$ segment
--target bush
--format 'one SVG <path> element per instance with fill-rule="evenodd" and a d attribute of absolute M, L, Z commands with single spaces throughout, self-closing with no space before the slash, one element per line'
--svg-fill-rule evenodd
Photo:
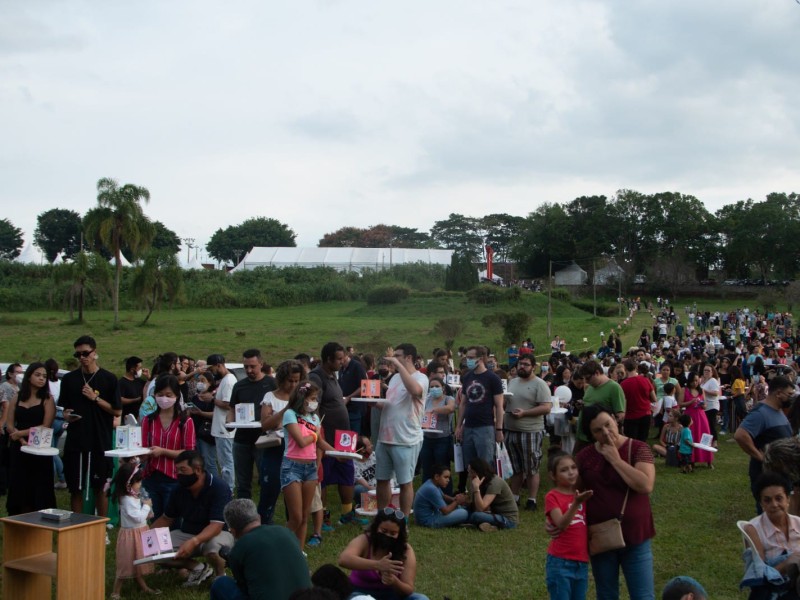
<path fill-rule="evenodd" d="M 515 312 L 511 313 L 496 313 L 484 316 L 481 323 L 486 327 L 491 327 L 494 323 L 500 325 L 503 331 L 503 342 L 506 344 L 517 343 L 525 338 L 528 330 L 533 322 L 533 318 L 527 313 L 523 312 Z"/>
<path fill-rule="evenodd" d="M 566 288 L 560 287 L 551 289 L 551 295 L 553 299 L 568 302 L 571 300 L 572 296 L 570 291 Z"/>
<path fill-rule="evenodd" d="M 619 306 L 615 303 L 603 302 L 597 301 L 597 316 L 606 317 L 614 317 L 619 315 Z M 594 304 L 592 300 L 572 300 L 571 305 L 579 309 L 594 314 Z"/>
<path fill-rule="evenodd" d="M 517 286 L 511 286 L 513 287 L 506 288 L 504 292 L 505 300 L 509 302 L 517 302 L 521 300 L 522 296 L 522 289 Z"/>
<path fill-rule="evenodd" d="M 486 305 L 499 303 L 505 299 L 505 296 L 503 290 L 493 285 L 484 284 L 467 291 L 467 297 L 468 301 L 479 304 L 486 304 Z"/>
<path fill-rule="evenodd" d="M 398 284 L 387 284 L 374 287 L 367 294 L 367 304 L 392 304 L 401 302 L 409 297 L 410 291 L 408 287 Z"/>

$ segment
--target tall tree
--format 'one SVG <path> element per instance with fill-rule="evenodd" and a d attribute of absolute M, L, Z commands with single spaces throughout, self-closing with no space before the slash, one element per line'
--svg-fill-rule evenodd
<path fill-rule="evenodd" d="M 471 258 L 464 253 L 456 251 L 451 258 L 451 264 L 446 268 L 445 290 L 466 291 L 476 287 L 478 283 L 478 277 L 477 270 L 473 264 Z"/>
<path fill-rule="evenodd" d="M 430 231 L 430 236 L 440 247 L 454 250 L 469 257 L 473 260 L 478 260 L 484 255 L 484 239 L 481 227 L 480 220 L 452 212 L 447 219 L 436 221 Z"/>
<path fill-rule="evenodd" d="M 542 276 L 548 273 L 549 260 L 570 260 L 574 255 L 574 244 L 568 236 L 569 228 L 569 219 L 562 205 L 555 203 L 545 203 L 540 206 L 524 220 L 520 233 L 513 241 L 510 256 L 520 264 L 524 272 L 532 276 Z"/>
<path fill-rule="evenodd" d="M 210 256 L 221 262 L 229 262 L 238 263 L 246 253 L 256 246 L 269 247 L 295 247 L 296 234 L 286 225 L 272 218 L 259 217 L 249 219 L 238 225 L 216 230 L 206 247 Z"/>
<path fill-rule="evenodd" d="M 175 255 L 170 248 L 160 249 L 151 248 L 145 256 L 141 264 L 135 268 L 132 284 L 133 293 L 146 307 L 147 313 L 141 325 L 146 324 L 153 312 L 163 300 L 168 300 L 172 304 L 178 296 L 182 295 L 183 285 L 183 275 Z"/>
<path fill-rule="evenodd" d="M 113 295 L 114 317 L 114 327 L 119 325 L 119 289 L 122 269 L 121 250 L 124 242 L 136 256 L 149 247 L 155 233 L 155 229 L 152 223 L 143 212 L 141 202 L 149 202 L 150 194 L 146 188 L 132 184 L 119 185 L 115 179 L 103 178 L 98 181 L 97 187 L 98 193 L 97 198 L 98 206 L 89 210 L 84 218 L 84 227 L 88 241 L 92 243 L 96 239 L 111 252 L 115 259 L 116 269 Z"/>
<path fill-rule="evenodd" d="M 521 233 L 525 223 L 525 218 L 502 213 L 500 214 L 492 214 L 484 216 L 481 220 L 481 226 L 484 238 L 484 244 L 493 247 L 497 262 L 505 262 L 509 260 L 512 244 L 518 237 Z"/>
<path fill-rule="evenodd" d="M 0 219 L 0 259 L 4 259 L 11 260 L 17 257 L 20 253 L 23 246 L 23 241 L 22 230 L 14 226 L 9 219 Z"/>
<path fill-rule="evenodd" d="M 64 258 L 72 258 L 80 249 L 80 242 L 82 226 L 81 216 L 78 212 L 66 209 L 55 208 L 44 212 L 37 216 L 37 226 L 33 235 L 34 242 L 43 252 L 49 262 L 53 262 L 59 252 L 63 252 Z"/>
<path fill-rule="evenodd" d="M 432 242 L 428 234 L 424 232 L 420 232 L 415 228 L 410 228 L 392 225 L 379 224 L 365 228 L 360 228 L 349 226 L 344 227 L 334 232 L 325 234 L 318 244 L 319 247 L 348 247 L 381 248 L 391 247 L 402 248 L 426 248 L 432 246 Z"/>

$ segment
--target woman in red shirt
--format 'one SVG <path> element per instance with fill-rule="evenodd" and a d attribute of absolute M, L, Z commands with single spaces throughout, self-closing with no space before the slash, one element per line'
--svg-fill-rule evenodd
<path fill-rule="evenodd" d="M 150 449 L 143 485 L 153 501 L 153 514 L 156 519 L 162 514 L 171 493 L 177 486 L 177 474 L 174 460 L 183 450 L 194 450 L 196 445 L 195 431 L 193 421 L 187 418 L 180 405 L 180 386 L 177 378 L 170 374 L 164 374 L 158 377 L 154 385 L 154 396 L 159 409 L 142 420 L 142 444 Z"/>
<path fill-rule="evenodd" d="M 590 556 L 598 600 L 619 599 L 619 572 L 622 567 L 631 600 L 654 599 L 653 558 L 650 541 L 655 532 L 649 497 L 654 488 L 655 472 L 653 455 L 647 444 L 620 434 L 615 417 L 599 403 L 583 409 L 582 426 L 587 438 L 594 440 L 594 444 L 585 447 L 576 456 L 582 489 L 591 489 L 593 494 L 586 504 L 587 526 L 591 526 L 621 516 L 621 526 L 625 547 L 618 550 L 611 550 Z M 626 507 L 622 516 L 623 503 Z"/>

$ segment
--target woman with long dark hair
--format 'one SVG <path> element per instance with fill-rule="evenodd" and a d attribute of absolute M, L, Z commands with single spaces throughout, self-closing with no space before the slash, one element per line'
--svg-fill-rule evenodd
<path fill-rule="evenodd" d="M 50 393 L 45 365 L 40 362 L 33 362 L 26 370 L 17 396 L 9 402 L 7 424 L 7 431 L 10 439 L 9 464 L 9 487 L 7 503 L 8 515 L 14 515 L 57 506 L 53 484 L 53 456 L 38 456 L 21 452 L 21 447 L 26 445 L 31 427 L 51 427 L 55 416 L 55 403 Z"/>
<path fill-rule="evenodd" d="M 144 486 L 153 501 L 153 512 L 156 519 L 162 514 L 171 493 L 178 486 L 177 473 L 174 461 L 183 450 L 195 450 L 196 444 L 194 423 L 180 410 L 180 387 L 177 377 L 166 373 L 157 378 L 153 387 L 154 397 L 159 409 L 142 420 L 142 445 L 150 449 L 144 482 Z"/>
<path fill-rule="evenodd" d="M 400 510 L 388 507 L 378 511 L 367 531 L 354 538 L 341 553 L 338 560 L 339 566 L 351 570 L 350 581 L 355 592 L 369 595 L 378 600 L 428 600 L 426 595 L 414 592 L 417 564 L 417 560 L 412 546 L 407 542 L 408 536 L 406 517 Z"/>

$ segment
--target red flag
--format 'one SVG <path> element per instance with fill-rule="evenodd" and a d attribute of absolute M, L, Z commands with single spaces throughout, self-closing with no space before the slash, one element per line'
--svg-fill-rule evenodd
<path fill-rule="evenodd" d="M 487 255 L 487 278 L 491 281 L 493 281 L 493 250 L 491 246 L 488 245 L 485 247 Z"/>

